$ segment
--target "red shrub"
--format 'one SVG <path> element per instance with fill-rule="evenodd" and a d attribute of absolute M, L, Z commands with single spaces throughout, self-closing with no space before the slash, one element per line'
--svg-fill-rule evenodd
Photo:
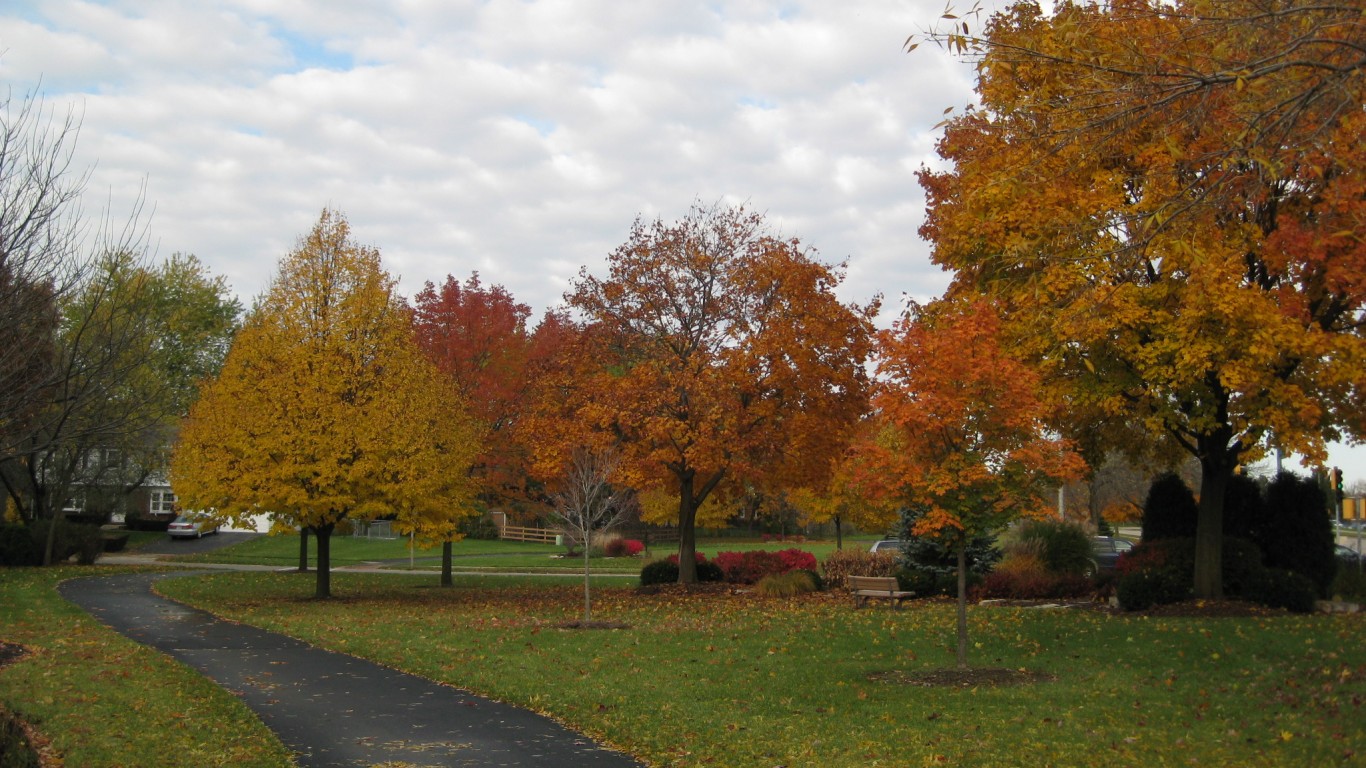
<path fill-rule="evenodd" d="M 985 576 L 977 591 L 978 598 L 1029 599 L 1054 599 L 1087 597 L 1095 591 L 1094 583 L 1082 576 L 1041 572 L 1025 572 L 993 571 Z"/>
<path fill-rule="evenodd" d="M 1150 542 L 1143 542 L 1128 552 L 1121 555 L 1116 564 L 1116 570 L 1122 576 L 1137 573 L 1160 571 L 1166 567 L 1171 559 L 1167 543 L 1173 540 L 1158 540 Z"/>
<path fill-rule="evenodd" d="M 604 546 L 604 554 L 609 557 L 633 557 L 639 554 L 644 550 L 644 546 L 642 542 L 630 539 L 613 539 Z"/>
<path fill-rule="evenodd" d="M 790 549 L 777 552 L 754 550 L 742 552 L 720 552 L 713 561 L 721 568 L 727 582 L 751 584 L 770 574 L 781 574 L 792 570 L 805 569 L 814 571 L 817 567 L 817 561 L 811 553 L 796 549 Z"/>
<path fill-rule="evenodd" d="M 807 570 L 816 571 L 819 566 L 814 554 L 804 550 L 793 548 L 777 552 L 787 570 Z"/>

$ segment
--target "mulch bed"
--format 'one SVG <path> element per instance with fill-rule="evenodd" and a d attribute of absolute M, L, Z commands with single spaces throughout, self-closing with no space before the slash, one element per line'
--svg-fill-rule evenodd
<path fill-rule="evenodd" d="M 1285 609 L 1275 608 L 1240 600 L 1190 600 L 1166 605 L 1155 605 L 1140 614 L 1151 616 L 1209 618 L 1238 618 L 1280 616 L 1290 615 Z"/>
<path fill-rule="evenodd" d="M 27 749 L 37 758 L 39 766 L 43 768 L 55 768 L 62 765 L 62 761 L 51 746 L 49 741 L 33 728 L 29 723 L 13 715 L 0 704 L 0 730 L 6 731 L 7 738 L 16 740 L 8 744 L 0 743 L 0 757 L 9 749 L 18 750 Z M 0 668 L 16 662 L 28 654 L 28 649 L 21 645 L 0 642 Z M 17 729 L 18 734 L 13 733 L 9 728 Z"/>
<path fill-rule="evenodd" d="M 0 669 L 18 660 L 24 656 L 26 652 L 26 648 L 22 645 L 0 642 Z"/>

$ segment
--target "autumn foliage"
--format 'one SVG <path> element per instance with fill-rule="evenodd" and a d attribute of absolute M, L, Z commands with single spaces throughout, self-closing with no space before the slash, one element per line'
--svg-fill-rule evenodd
<path fill-rule="evenodd" d="M 768 233 L 761 217 L 741 208 L 696 206 L 678 223 L 637 221 L 627 241 L 609 256 L 606 278 L 583 272 L 566 299 L 583 317 L 582 330 L 540 392 L 537 463 L 553 469 L 575 445 L 621 446 L 625 481 L 640 489 L 646 513 L 659 508 L 650 502 L 665 493 L 675 500 L 664 514 L 680 528 L 681 581 L 694 582 L 695 527 L 709 497 L 738 494 L 746 480 L 769 488 L 803 484 L 829 476 L 831 465 L 866 406 L 867 376 L 862 366 L 871 346 L 871 310 L 842 304 L 833 293 L 842 276 L 792 240 L 781 240 Z"/>
<path fill-rule="evenodd" d="M 816 571 L 818 564 L 814 556 L 809 552 L 799 549 L 788 549 L 779 551 L 753 550 L 740 552 L 726 551 L 719 552 L 713 559 L 724 575 L 725 581 L 732 583 L 754 584 L 767 575 L 784 573 L 794 570 L 803 570 Z"/>
<path fill-rule="evenodd" d="M 452 380 L 488 437 L 471 470 L 480 482 L 480 492 L 487 506 L 500 506 L 509 511 L 542 507 L 544 501 L 531 477 L 525 430 L 519 429 L 537 373 L 557 352 L 563 338 L 564 319 L 550 312 L 534 330 L 528 330 L 530 307 L 517 301 L 502 285 L 484 286 L 476 272 L 462 283 L 449 275 L 439 286 L 428 282 L 412 301 L 417 342 L 440 371 Z"/>
<path fill-rule="evenodd" d="M 318 597 L 329 597 L 329 536 L 347 518 L 395 517 L 398 527 L 428 541 L 455 539 L 458 519 L 471 513 L 468 467 L 479 447 L 480 429 L 469 420 L 461 394 L 420 352 L 414 340 L 410 315 L 380 264 L 379 251 L 355 244 L 344 216 L 325 210 L 316 226 L 281 263 L 280 271 L 233 343 L 219 377 L 205 385 L 184 426 L 172 460 L 172 478 L 183 506 L 241 521 L 254 514 L 268 514 L 318 535 Z"/>
<path fill-rule="evenodd" d="M 1365 28 L 1359 4 L 1127 0 L 1116 3 L 1059 4 L 1050 16 L 1033 3 L 1014 3 L 972 38 L 961 19 L 943 40 L 977 63 L 979 106 L 948 120 L 938 152 L 952 167 L 920 173 L 930 206 L 922 234 L 934 242 L 934 260 L 955 273 L 951 294 L 989 294 L 1006 316 L 1008 342 L 1039 365 L 1051 397 L 1068 404 L 1067 432 L 1106 447 L 1131 447 L 1136 433 L 1167 454 L 1184 451 L 1202 462 L 1197 595 L 1219 596 L 1222 495 L 1236 466 L 1257 459 L 1271 445 L 1320 461 L 1327 441 L 1363 433 L 1356 397 L 1366 383 L 1366 343 L 1358 317 L 1365 306 L 1366 128 Z"/>
<path fill-rule="evenodd" d="M 1000 345 L 1000 318 L 990 301 L 944 301 L 911 311 L 878 338 L 880 385 L 873 402 L 883 426 L 873 443 L 864 445 L 873 474 L 864 483 L 920 513 L 911 535 L 936 539 L 958 554 L 959 664 L 966 667 L 966 549 L 973 536 L 991 532 L 1014 518 L 1047 514 L 1049 491 L 1081 475 L 1086 466 L 1067 441 L 1051 436 L 1047 426 L 1052 406 L 1041 398 L 1037 374 L 1010 354 Z"/>

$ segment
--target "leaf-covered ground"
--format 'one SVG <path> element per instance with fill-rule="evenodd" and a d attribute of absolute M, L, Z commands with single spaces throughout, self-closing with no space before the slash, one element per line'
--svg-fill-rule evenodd
<path fill-rule="evenodd" d="M 189 669 L 152 650 L 121 637 L 57 595 L 55 585 L 62 579 L 97 574 L 98 568 L 58 568 L 0 569 L 0 641 L 9 663 L 0 663 L 0 705 L 34 728 L 51 764 L 78 767 L 135 766 L 142 768 L 224 765 L 239 767 L 279 768 L 289 765 L 288 754 L 278 740 L 241 702 Z"/>
<path fill-rule="evenodd" d="M 1112 615 L 1101 611 L 982 607 L 970 611 L 973 666 L 1007 672 L 1011 684 L 925 685 L 907 683 L 945 675 L 952 666 L 952 606 L 921 603 L 896 611 L 883 607 L 856 610 L 838 593 L 784 601 L 725 590 L 644 594 L 629 588 L 598 588 L 594 618 L 625 623 L 630 629 L 561 629 L 580 615 L 582 594 L 573 584 L 470 579 L 444 590 L 407 577 L 338 575 L 336 600 L 314 603 L 306 577 L 270 574 L 226 574 L 162 582 L 162 592 L 236 618 L 543 711 L 658 765 L 796 766 L 943 765 L 1181 765 L 1314 766 L 1359 764 L 1366 755 L 1366 651 L 1359 650 L 1363 617 L 1266 615 L 1215 618 Z"/>

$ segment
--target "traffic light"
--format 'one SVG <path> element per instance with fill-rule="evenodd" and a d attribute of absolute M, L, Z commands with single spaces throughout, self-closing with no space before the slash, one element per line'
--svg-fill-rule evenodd
<path fill-rule="evenodd" d="M 1339 502 L 1344 498 L 1343 476 L 1340 468 L 1334 467 L 1331 473 L 1332 486 L 1334 490 L 1336 497 Z"/>

